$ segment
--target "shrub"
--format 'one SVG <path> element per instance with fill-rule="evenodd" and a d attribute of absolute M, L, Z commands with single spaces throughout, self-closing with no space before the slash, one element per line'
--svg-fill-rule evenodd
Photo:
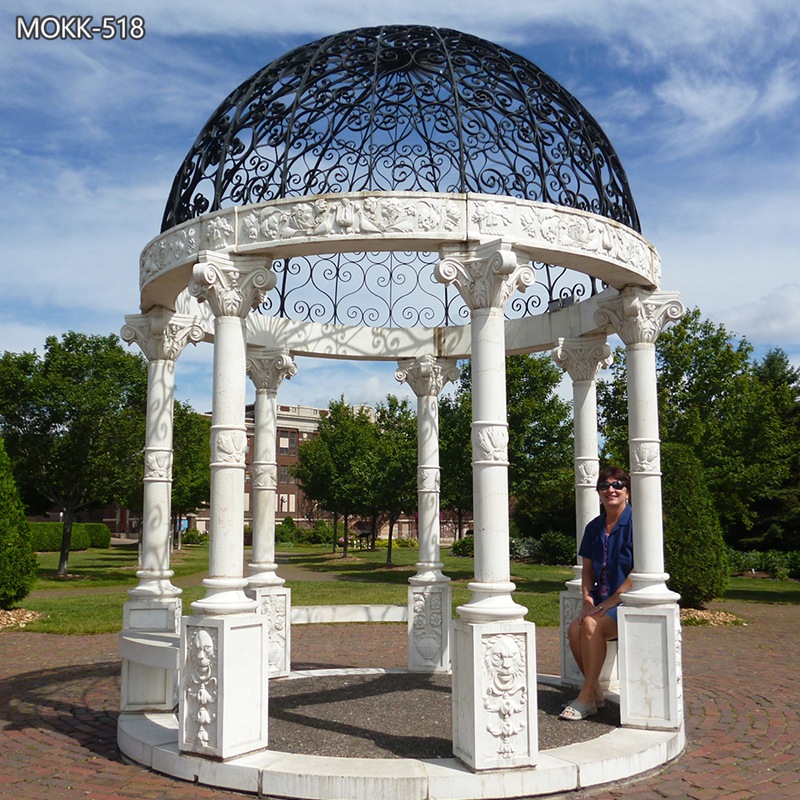
<path fill-rule="evenodd" d="M 525 541 L 525 555 L 535 563 L 546 565 L 570 565 L 575 563 L 577 556 L 576 542 L 574 538 L 559 531 L 547 531 L 537 539 L 529 539 Z"/>
<path fill-rule="evenodd" d="M 397 547 L 404 548 L 409 548 L 413 549 L 419 547 L 419 541 L 415 538 L 410 538 L 406 539 L 396 539 L 394 543 Z"/>
<path fill-rule="evenodd" d="M 33 549 L 38 552 L 59 552 L 61 548 L 63 526 L 62 522 L 30 522 Z M 81 523 L 75 522 L 73 525 L 70 543 L 70 551 L 87 550 L 90 546 L 90 538 L 85 526 Z"/>
<path fill-rule="evenodd" d="M 729 564 L 718 513 L 716 511 L 701 462 L 688 446 L 666 443 L 662 449 L 665 570 L 671 575 L 669 583 L 672 589 L 681 594 L 681 606 L 697 608 L 726 591 L 729 577 Z"/>
<path fill-rule="evenodd" d="M 24 598 L 30 591 L 37 576 L 37 559 L 32 546 L 30 529 L 11 469 L 11 465 L 1 438 L 0 440 L 0 608 L 7 608 Z"/>
<path fill-rule="evenodd" d="M 203 543 L 205 537 L 198 529 L 193 527 L 187 529 L 181 533 L 181 541 L 182 545 L 191 545 Z"/>
<path fill-rule="evenodd" d="M 450 551 L 450 555 L 458 557 L 474 557 L 474 537 L 469 535 L 459 540 L 455 541 L 452 545 Z"/>
<path fill-rule="evenodd" d="M 287 520 L 291 523 L 291 531 L 294 538 L 294 542 L 298 544 L 331 544 L 333 540 L 333 528 L 331 524 L 325 520 L 320 519 L 316 521 L 313 529 L 308 530 L 295 527 L 292 518 L 288 517 L 277 527 L 286 530 Z"/>
<path fill-rule="evenodd" d="M 87 531 L 89 538 L 89 546 L 93 548 L 109 548 L 111 543 L 111 532 L 108 526 L 104 523 L 79 523 Z"/>

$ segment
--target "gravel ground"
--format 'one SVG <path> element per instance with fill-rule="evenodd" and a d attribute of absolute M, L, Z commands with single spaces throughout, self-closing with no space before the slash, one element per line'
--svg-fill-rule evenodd
<path fill-rule="evenodd" d="M 274 680 L 270 682 L 270 748 L 284 752 L 326 756 L 378 758 L 452 758 L 451 725 L 451 684 L 449 675 L 425 675 L 405 673 L 382 674 L 334 676 Z M 539 748 L 546 749 L 596 738 L 619 725 L 619 706 L 610 703 L 594 717 L 577 723 L 557 719 L 563 704 L 572 699 L 574 691 L 539 683 L 538 691 Z"/>

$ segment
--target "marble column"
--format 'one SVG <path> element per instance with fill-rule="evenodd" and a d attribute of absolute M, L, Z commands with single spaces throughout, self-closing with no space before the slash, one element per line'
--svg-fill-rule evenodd
<path fill-rule="evenodd" d="M 180 664 L 182 671 L 178 743 L 180 751 L 218 759 L 227 759 L 267 747 L 268 691 L 268 618 L 256 612 L 256 602 L 245 594 L 243 538 L 246 436 L 245 410 L 246 368 L 246 316 L 275 283 L 275 275 L 266 265 L 263 257 L 232 256 L 204 251 L 195 267 L 188 291 L 201 302 L 208 302 L 214 315 L 213 404 L 211 438 L 211 487 L 209 576 L 203 580 L 205 596 L 191 605 L 195 615 L 182 620 Z"/>
<path fill-rule="evenodd" d="M 452 662 L 453 680 L 453 754 L 474 770 L 501 769 L 538 763 L 538 738 L 536 688 L 535 624 L 523 621 L 526 609 L 512 600 L 514 585 L 510 580 L 508 468 L 505 366 L 505 306 L 515 290 L 528 288 L 535 280 L 531 264 L 519 264 L 513 246 L 502 239 L 470 247 L 466 252 L 448 251 L 435 269 L 438 281 L 455 285 L 470 310 L 471 331 L 473 490 L 474 501 L 475 579 L 468 585 L 473 597 L 457 610 L 459 617 L 453 624 Z"/>
<path fill-rule="evenodd" d="M 440 488 L 438 398 L 446 383 L 457 379 L 459 375 L 455 360 L 426 355 L 415 359 L 401 359 L 395 374 L 396 379 L 409 385 L 417 397 L 417 420 L 418 466 L 417 470 L 419 553 L 416 574 L 409 579 L 408 602 L 408 666 L 410 671 L 419 672 L 450 671 L 450 644 L 451 598 L 450 579 L 442 574 L 443 565 L 440 559 Z"/>
<path fill-rule="evenodd" d="M 575 497 L 576 519 L 576 554 L 581 542 L 586 524 L 599 513 L 599 503 L 596 486 L 599 469 L 596 382 L 598 371 L 612 363 L 611 349 L 603 336 L 571 340 L 559 339 L 551 355 L 553 359 L 569 376 L 572 382 L 573 404 Z M 581 558 L 577 557 L 574 578 L 566 583 L 566 590 L 560 594 L 561 647 L 561 682 L 568 685 L 581 685 L 582 676 L 572 655 L 567 638 L 567 630 L 571 621 L 579 614 L 582 603 L 581 578 Z M 605 688 L 618 689 L 618 681 L 612 679 L 616 665 L 616 649 L 612 650 L 613 660 L 603 670 L 601 681 Z"/>
<path fill-rule="evenodd" d="M 139 638 L 148 630 L 154 638 L 175 637 L 179 631 L 182 607 L 179 589 L 171 583 L 173 572 L 170 568 L 174 385 L 176 360 L 189 342 L 196 343 L 204 337 L 203 329 L 194 319 L 161 307 L 154 307 L 145 314 L 127 316 L 120 336 L 128 343 L 136 342 L 148 360 L 147 408 L 140 567 L 137 573 L 138 585 L 129 591 L 123 612 L 124 636 L 135 630 Z M 171 710 L 177 701 L 177 671 L 160 666 L 142 664 L 126 658 L 122 652 L 122 711 Z"/>
<path fill-rule="evenodd" d="M 277 393 L 282 381 L 296 374 L 297 366 L 288 353 L 272 351 L 262 347 L 249 347 L 247 351 L 247 372 L 256 388 L 254 415 L 254 455 L 252 463 L 253 507 L 253 534 L 252 559 L 248 566 L 249 572 L 247 594 L 257 601 L 257 611 L 267 617 L 269 641 L 269 676 L 276 677 L 288 675 L 290 670 L 291 612 L 291 591 L 277 574 L 275 554 L 275 520 L 277 477 L 276 439 L 277 433 Z"/>
<path fill-rule="evenodd" d="M 595 314 L 596 323 L 618 334 L 626 346 L 631 492 L 634 532 L 634 566 L 631 590 L 623 595 L 619 615 L 619 645 L 622 721 L 624 725 L 671 730 L 679 728 L 683 722 L 680 652 L 679 596 L 667 587 L 668 576 L 664 570 L 663 527 L 657 393 L 655 341 L 666 323 L 682 318 L 684 308 L 678 294 L 649 291 L 640 287 L 626 287 L 618 297 L 604 304 Z"/>

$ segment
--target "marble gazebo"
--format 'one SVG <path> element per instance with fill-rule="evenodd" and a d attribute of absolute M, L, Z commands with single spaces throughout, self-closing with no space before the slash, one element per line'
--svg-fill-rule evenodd
<path fill-rule="evenodd" d="M 654 342 L 665 324 L 684 313 L 678 294 L 662 291 L 659 256 L 643 235 L 625 173 L 608 139 L 588 111 L 548 74 L 517 54 L 466 33 L 420 26 L 384 26 L 323 37 L 270 63 L 231 93 L 209 119 L 175 177 L 160 233 L 143 250 L 140 263 L 140 313 L 128 316 L 121 336 L 139 345 L 150 363 L 140 583 L 128 593 L 120 641 L 123 675 L 118 744 L 127 758 L 179 778 L 271 796 L 310 798 L 499 798 L 554 793 L 630 776 L 675 758 L 684 745 L 679 610 L 664 569 Z M 453 673 L 453 759 L 384 761 L 301 756 L 269 750 L 269 682 L 291 672 L 291 622 L 300 615 L 275 564 L 275 418 L 278 387 L 304 357 L 391 361 L 418 399 L 419 560 L 405 608 L 330 609 L 325 618 L 408 619 L 408 670 Z M 535 626 L 514 599 L 509 557 L 505 356 L 548 350 L 572 380 L 574 396 L 576 537 L 597 510 L 598 449 L 595 378 L 611 356 L 606 337 L 614 333 L 626 346 L 635 548 L 633 585 L 620 611 L 620 642 L 608 659 L 605 678 L 620 700 L 621 727 L 601 740 L 540 752 L 537 733 Z M 202 598 L 185 610 L 169 566 L 173 391 L 177 358 L 189 341 L 213 347 L 212 478 L 209 565 Z M 466 358 L 471 360 L 475 556 L 471 598 L 452 617 L 450 588 L 439 557 L 438 396 Z M 248 375 L 256 390 L 252 563 L 244 564 L 245 400 Z M 562 595 L 562 640 L 580 602 L 578 566 Z M 576 667 L 563 643 L 561 683 L 577 683 Z"/>

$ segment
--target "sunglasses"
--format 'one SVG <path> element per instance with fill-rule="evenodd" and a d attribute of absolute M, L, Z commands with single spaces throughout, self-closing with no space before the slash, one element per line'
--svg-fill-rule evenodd
<path fill-rule="evenodd" d="M 625 488 L 625 484 L 621 480 L 617 480 L 612 482 L 606 481 L 599 482 L 597 485 L 597 489 L 601 491 L 611 488 L 618 490 Z"/>

